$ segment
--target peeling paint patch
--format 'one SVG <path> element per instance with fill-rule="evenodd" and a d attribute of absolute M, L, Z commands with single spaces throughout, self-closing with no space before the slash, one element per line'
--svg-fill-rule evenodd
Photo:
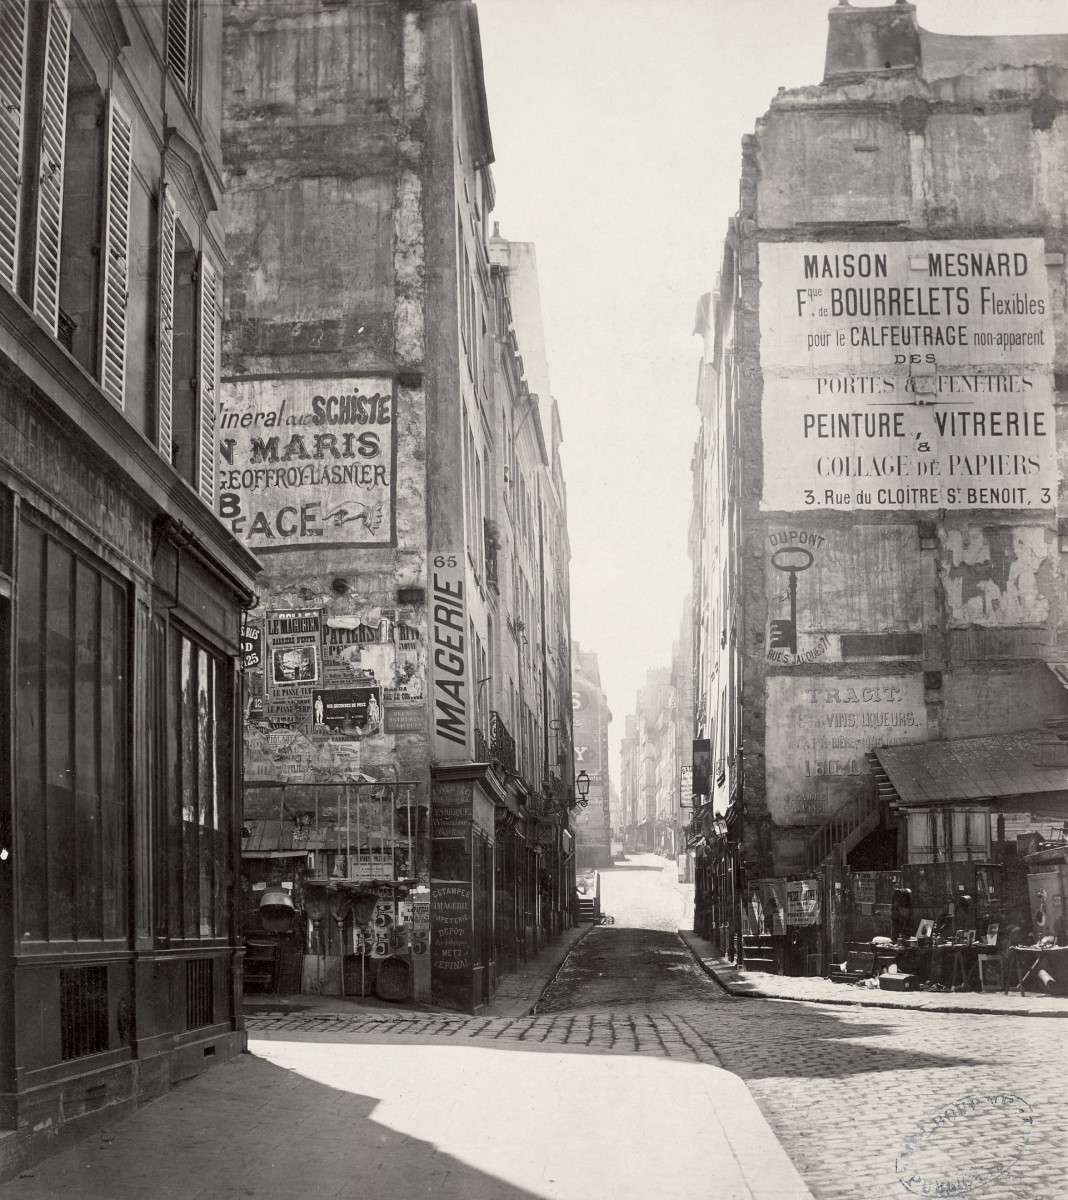
<path fill-rule="evenodd" d="M 946 558 L 942 571 L 950 617 L 955 622 L 1010 626 L 1043 622 L 1049 618 L 1050 601 L 1040 588 L 1038 575 L 1050 554 L 1044 529 L 1032 525 L 1010 528 L 971 528 L 965 531 L 949 530 L 943 534 L 943 546 Z"/>

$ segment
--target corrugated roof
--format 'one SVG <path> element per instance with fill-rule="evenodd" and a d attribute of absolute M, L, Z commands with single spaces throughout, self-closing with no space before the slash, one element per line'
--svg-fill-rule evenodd
<path fill-rule="evenodd" d="M 1068 794 L 1068 748 L 1047 729 L 877 748 L 873 752 L 885 770 L 904 805 L 990 799 L 999 797 Z"/>

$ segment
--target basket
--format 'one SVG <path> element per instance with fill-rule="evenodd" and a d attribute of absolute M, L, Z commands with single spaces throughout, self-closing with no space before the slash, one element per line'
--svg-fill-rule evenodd
<path fill-rule="evenodd" d="M 394 955 L 384 959 L 379 963 L 374 993 L 381 999 L 395 1002 L 402 1002 L 408 998 L 410 985 L 410 968 L 408 962 L 402 957 Z"/>

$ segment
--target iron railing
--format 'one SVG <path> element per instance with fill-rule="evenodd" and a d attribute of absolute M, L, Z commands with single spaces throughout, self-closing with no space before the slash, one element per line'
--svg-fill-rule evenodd
<path fill-rule="evenodd" d="M 516 743 L 499 713 L 491 710 L 489 737 L 492 758 L 501 763 L 507 771 L 515 773 L 517 769 L 516 748 Z"/>
<path fill-rule="evenodd" d="M 485 572 L 488 585 L 499 591 L 498 560 L 498 542 L 499 536 L 496 523 L 484 517 L 485 567 Z"/>
<path fill-rule="evenodd" d="M 482 729 L 475 725 L 473 732 L 474 742 L 475 761 L 481 763 L 488 763 L 492 761 L 493 755 L 491 749 L 490 743 Z"/>

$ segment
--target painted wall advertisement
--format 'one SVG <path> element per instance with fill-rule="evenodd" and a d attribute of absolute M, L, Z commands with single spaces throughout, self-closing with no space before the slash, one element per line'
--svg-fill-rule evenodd
<path fill-rule="evenodd" d="M 430 611 L 431 673 L 433 701 L 433 756 L 438 761 L 467 761 L 469 699 L 466 586 L 463 554 L 458 552 L 440 552 L 432 555 Z"/>
<path fill-rule="evenodd" d="M 1042 509 L 1054 507 L 1057 485 L 1052 374 L 1054 335 L 1043 241 L 1023 238 L 989 240 L 762 244 L 760 251 L 760 317 L 763 390 L 764 508 L 770 510 Z"/>
<path fill-rule="evenodd" d="M 837 808 L 869 785 L 870 769 L 864 757 L 872 748 L 926 740 L 927 731 L 922 674 L 854 678 L 830 676 L 770 676 L 767 680 L 767 733 L 765 758 L 768 807 L 775 822 L 781 825 L 813 825 L 821 823 Z"/>
<path fill-rule="evenodd" d="M 217 419 L 219 453 L 219 516 L 236 537 L 257 554 L 281 550 L 393 545 L 395 538 L 395 498 L 396 444 L 394 434 L 396 403 L 392 380 L 386 376 L 345 379 L 299 379 L 242 381 L 225 385 Z"/>
<path fill-rule="evenodd" d="M 248 621 L 241 632 L 248 693 L 245 722 L 245 778 L 251 781 L 294 782 L 340 782 L 360 779 L 364 741 L 386 731 L 389 712 L 404 711 L 413 730 L 425 728 L 426 642 L 418 630 L 395 620 L 395 611 L 378 609 L 362 614 L 333 614 L 318 608 L 269 611 L 258 621 Z"/>
<path fill-rule="evenodd" d="M 843 640 L 852 635 L 868 636 L 871 630 L 919 637 L 922 625 L 922 592 L 916 548 L 916 528 L 914 522 L 856 526 L 842 530 L 801 520 L 771 526 L 765 540 L 765 580 L 768 611 L 766 653 L 767 663 L 787 667 L 843 661 Z M 858 589 L 856 580 L 869 580 L 873 586 Z M 868 650 L 875 655 L 879 650 L 873 638 Z"/>

